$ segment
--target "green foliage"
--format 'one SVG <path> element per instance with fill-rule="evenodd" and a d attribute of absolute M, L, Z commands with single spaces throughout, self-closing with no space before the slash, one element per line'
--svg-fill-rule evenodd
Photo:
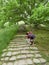
<path fill-rule="evenodd" d="M 0 0 L 0 26 L 1 28 L 4 24 L 4 23 L 9 21 L 11 24 L 19 21 L 22 20 L 28 21 L 28 16 L 32 16 L 32 8 L 33 10 L 36 6 L 37 8 L 39 4 L 42 3 L 46 2 L 48 0 L 13 0 L 15 1 L 11 0 Z"/>
<path fill-rule="evenodd" d="M 45 6 L 42 4 L 40 4 L 38 8 L 34 8 L 32 11 L 32 14 L 30 18 L 30 23 L 33 23 L 37 25 L 42 24 L 49 23 L 49 7 Z"/>
<path fill-rule="evenodd" d="M 0 30 L 0 55 L 2 51 L 4 48 L 6 48 L 6 47 L 9 43 L 10 41 L 17 32 L 18 28 L 18 26 L 14 25 L 11 26 L 7 28 L 3 29 Z"/>

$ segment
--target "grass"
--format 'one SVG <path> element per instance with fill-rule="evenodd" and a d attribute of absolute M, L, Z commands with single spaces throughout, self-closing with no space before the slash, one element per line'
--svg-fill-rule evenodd
<path fill-rule="evenodd" d="M 49 31 L 43 30 L 34 30 L 33 32 L 36 36 L 35 42 L 37 47 L 38 47 L 41 52 L 42 56 L 47 60 L 48 63 L 49 61 Z"/>
<path fill-rule="evenodd" d="M 2 53 L 2 51 L 3 49 L 7 47 L 10 41 L 16 33 L 17 29 L 17 26 L 13 25 L 7 28 L 1 29 L 0 32 L 0 57 Z"/>

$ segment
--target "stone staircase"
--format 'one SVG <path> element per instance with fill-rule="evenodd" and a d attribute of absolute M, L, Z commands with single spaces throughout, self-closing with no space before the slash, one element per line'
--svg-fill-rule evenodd
<path fill-rule="evenodd" d="M 33 46 L 29 46 L 31 45 L 27 44 L 27 42 L 25 38 L 17 38 L 15 37 L 10 43 L 8 47 L 6 47 L 8 48 L 3 50 L 3 54 L 1 55 L 0 64 L 1 65 L 47 65 L 46 62 L 46 61 L 43 57 L 42 59 L 42 55 L 41 55 L 39 50 L 38 49 L 35 45 Z"/>

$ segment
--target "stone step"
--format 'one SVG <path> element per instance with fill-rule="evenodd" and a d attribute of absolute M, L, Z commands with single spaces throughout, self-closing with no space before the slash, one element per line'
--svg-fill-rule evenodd
<path fill-rule="evenodd" d="M 24 44 L 26 45 L 18 44 L 12 44 L 9 46 L 13 46 L 22 47 L 26 47 L 30 45 Z"/>
<path fill-rule="evenodd" d="M 46 60 L 42 58 L 36 59 L 38 58 L 34 58 L 33 61 L 35 64 L 40 64 L 44 65 L 46 62 Z"/>
<path fill-rule="evenodd" d="M 31 46 L 28 44 L 27 43 L 25 39 L 23 38 L 24 39 L 17 38 L 19 39 L 13 39 L 12 42 L 11 41 L 8 47 L 6 47 L 8 48 L 3 50 L 3 54 L 1 55 L 1 59 L 0 60 L 2 64 L 0 64 L 1 65 L 46 65 L 46 63 L 47 63 L 45 59 L 43 59 L 41 54 L 40 53 L 40 52 L 36 46 Z M 22 34 L 22 36 L 23 36 L 23 35 Z M 19 37 L 19 36 L 18 35 L 18 37 Z"/>

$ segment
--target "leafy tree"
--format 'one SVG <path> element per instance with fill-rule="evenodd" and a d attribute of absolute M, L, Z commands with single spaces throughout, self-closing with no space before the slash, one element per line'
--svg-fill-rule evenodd
<path fill-rule="evenodd" d="M 42 24 L 47 23 L 49 23 L 48 20 L 49 22 L 49 7 L 45 6 L 41 4 L 38 8 L 35 8 L 32 12 L 32 16 L 31 14 L 30 20 L 31 22 L 29 23 L 34 23 L 37 28 L 38 26 L 38 25 L 42 23 Z"/>
<path fill-rule="evenodd" d="M 8 22 L 9 20 L 10 24 L 11 24 L 15 23 L 21 20 L 28 21 L 27 23 L 30 23 L 30 17 L 32 17 L 32 15 L 34 15 L 35 11 L 34 13 L 32 13 L 32 10 L 36 11 L 34 10 L 39 7 L 40 8 L 39 5 L 40 3 L 44 3 L 48 1 L 46 0 L 13 0 L 15 1 L 11 0 L 0 0 L 0 26 L 3 26 L 5 22 Z M 38 22 L 40 20 L 38 17 Z M 36 18 L 35 20 L 37 20 Z M 42 18 L 43 20 L 43 17 Z M 39 9 L 39 10 L 40 10 L 40 9 Z"/>

